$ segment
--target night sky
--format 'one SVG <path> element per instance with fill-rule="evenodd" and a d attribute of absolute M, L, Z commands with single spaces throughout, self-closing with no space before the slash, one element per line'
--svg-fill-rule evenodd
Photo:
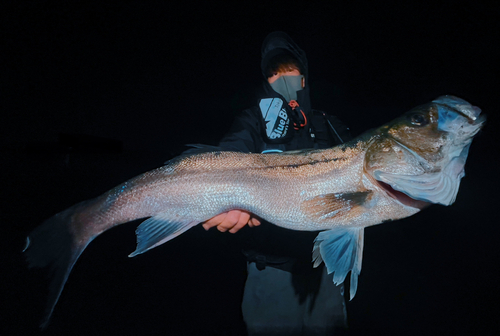
<path fill-rule="evenodd" d="M 44 219 L 80 201 L 97 196 L 125 180 L 159 166 L 185 149 L 184 144 L 202 143 L 215 145 L 229 128 L 236 113 L 252 104 L 252 92 L 261 83 L 260 48 L 265 35 L 277 29 L 287 32 L 308 55 L 312 106 L 340 117 L 356 135 L 387 122 L 411 108 L 445 94 L 454 94 L 480 107 L 488 117 L 488 124 L 473 143 L 456 203 L 450 207 L 434 206 L 410 218 L 366 229 L 363 267 L 355 299 L 347 304 L 351 335 L 491 335 L 500 331 L 498 225 L 496 202 L 500 188 L 497 170 L 499 93 L 498 8 L 481 2 L 435 1 L 433 5 L 411 2 L 357 4 L 351 2 L 281 7 L 271 2 L 236 2 L 230 5 L 176 3 L 102 0 L 97 2 L 69 1 L 60 6 L 47 1 L 4 1 L 0 9 L 1 46 L 0 61 L 0 213 L 1 237 L 0 335 L 36 335 L 46 296 L 45 272 L 27 269 L 21 252 L 25 236 Z M 134 259 L 126 256 L 134 250 L 137 221 L 106 232 L 88 246 L 72 272 L 45 335 L 245 335 L 239 307 L 245 276 L 245 266 L 237 235 L 204 230 L 198 226 L 176 239 Z"/>

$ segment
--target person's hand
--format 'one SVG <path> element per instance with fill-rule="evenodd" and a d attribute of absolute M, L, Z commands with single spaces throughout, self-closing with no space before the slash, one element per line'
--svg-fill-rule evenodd
<path fill-rule="evenodd" d="M 228 231 L 228 229 L 230 233 L 235 233 L 247 224 L 251 227 L 258 226 L 261 224 L 260 220 L 250 213 L 242 210 L 230 210 L 230 211 L 222 213 L 208 220 L 202 224 L 203 228 L 207 230 L 215 226 L 216 226 L 219 231 L 224 232 Z"/>

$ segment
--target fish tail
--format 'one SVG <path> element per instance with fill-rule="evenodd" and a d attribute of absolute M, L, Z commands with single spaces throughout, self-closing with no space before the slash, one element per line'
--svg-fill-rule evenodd
<path fill-rule="evenodd" d="M 48 300 L 40 326 L 41 329 L 46 329 L 55 306 L 60 296 L 69 274 L 78 258 L 93 237 L 75 237 L 74 224 L 75 218 L 74 214 L 91 201 L 87 201 L 78 204 L 66 210 L 59 213 L 45 221 L 43 224 L 33 230 L 27 238 L 27 244 L 24 251 L 28 264 L 30 268 L 48 268 L 51 281 L 49 288 L 49 295 Z"/>

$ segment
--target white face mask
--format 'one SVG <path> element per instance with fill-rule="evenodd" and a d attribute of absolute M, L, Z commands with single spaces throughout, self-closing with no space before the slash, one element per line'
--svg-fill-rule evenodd
<path fill-rule="evenodd" d="M 282 95 L 288 103 L 292 100 L 297 100 L 297 92 L 303 89 L 302 83 L 304 76 L 302 75 L 295 76 L 282 76 L 270 84 L 273 90 Z"/>

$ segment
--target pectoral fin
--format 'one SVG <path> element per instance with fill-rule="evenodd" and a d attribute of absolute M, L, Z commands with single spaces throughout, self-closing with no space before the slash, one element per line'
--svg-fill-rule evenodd
<path fill-rule="evenodd" d="M 361 270 L 364 233 L 364 228 L 340 228 L 326 231 L 319 233 L 315 240 L 313 251 L 313 257 L 314 267 L 319 266 L 323 260 L 327 268 L 328 274 L 334 273 L 333 281 L 337 286 L 344 281 L 349 271 L 351 271 L 350 296 L 351 301 L 357 291 L 358 276 Z"/>
<path fill-rule="evenodd" d="M 362 191 L 346 193 L 339 193 L 320 195 L 313 198 L 302 203 L 302 210 L 316 217 L 325 218 L 332 218 L 339 215 L 344 214 L 356 207 L 365 204 L 368 197 L 372 192 L 368 190 L 366 191 Z"/>
<path fill-rule="evenodd" d="M 137 240 L 137 246 L 135 251 L 128 256 L 133 257 L 139 254 L 143 253 L 168 241 L 178 236 L 186 231 L 200 222 L 201 221 L 188 219 L 176 220 L 171 220 L 172 216 L 168 214 L 160 214 L 148 219 L 139 225 L 136 230 Z"/>

